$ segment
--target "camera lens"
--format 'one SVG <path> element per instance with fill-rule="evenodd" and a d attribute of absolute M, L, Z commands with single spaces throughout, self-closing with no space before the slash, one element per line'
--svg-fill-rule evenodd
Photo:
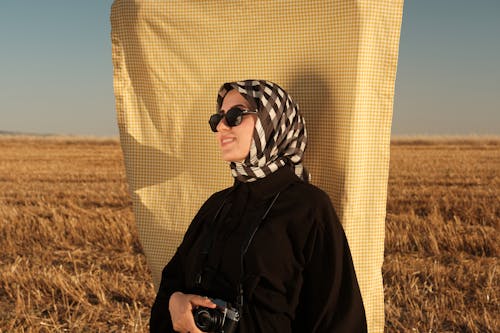
<path fill-rule="evenodd" d="M 210 332 L 217 331 L 221 329 L 223 325 L 223 316 L 220 312 L 215 309 L 212 309 L 200 307 L 193 311 L 194 320 L 197 327 L 201 330 L 205 332 Z"/>
<path fill-rule="evenodd" d="M 198 328 L 203 331 L 207 331 L 210 329 L 212 321 L 211 318 L 210 313 L 206 310 L 199 310 L 194 313 L 194 316 L 195 322 Z"/>

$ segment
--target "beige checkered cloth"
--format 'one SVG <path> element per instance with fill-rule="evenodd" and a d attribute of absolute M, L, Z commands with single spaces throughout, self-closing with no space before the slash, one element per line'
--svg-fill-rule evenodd
<path fill-rule="evenodd" d="M 262 0 L 246 1 L 146 1 L 116 0 L 112 8 L 112 53 L 114 68 L 114 85 L 121 141 L 138 230 L 153 276 L 153 280 L 158 287 L 162 269 L 176 249 L 186 228 L 202 203 L 214 192 L 232 184 L 229 166 L 220 160 L 217 146 L 208 125 L 209 115 L 214 112 L 218 88 L 224 82 L 246 79 L 266 79 L 278 83 L 293 96 L 306 120 L 309 141 L 304 163 L 312 175 L 312 182 L 329 193 L 347 234 L 365 306 L 370 332 L 382 332 L 384 325 L 384 308 L 381 269 L 383 260 L 384 234 L 392 110 L 403 0 L 273 1 Z"/>

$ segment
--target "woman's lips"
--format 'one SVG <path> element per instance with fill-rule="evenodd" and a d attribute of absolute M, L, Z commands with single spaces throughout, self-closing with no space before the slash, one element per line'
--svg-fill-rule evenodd
<path fill-rule="evenodd" d="M 220 143 L 221 147 L 227 146 L 228 145 L 235 141 L 237 139 L 234 137 L 223 137 L 220 139 Z"/>

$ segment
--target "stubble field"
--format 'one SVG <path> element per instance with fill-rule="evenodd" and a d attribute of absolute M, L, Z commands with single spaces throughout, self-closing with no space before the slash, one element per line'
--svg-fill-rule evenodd
<path fill-rule="evenodd" d="M 154 298 L 153 286 L 133 221 L 131 202 L 128 195 L 121 150 L 117 140 L 65 138 L 33 138 L 4 136 L 0 141 L 0 332 L 146 332 L 150 306 Z M 500 209 L 500 138 L 471 138 L 465 139 L 415 139 L 393 140 L 391 147 L 391 160 L 387 209 L 384 275 L 387 332 L 500 332 L 500 321 L 498 264 Z"/>

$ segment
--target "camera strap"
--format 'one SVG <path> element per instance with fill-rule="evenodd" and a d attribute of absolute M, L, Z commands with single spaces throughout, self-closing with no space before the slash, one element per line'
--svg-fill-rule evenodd
<path fill-rule="evenodd" d="M 238 292 L 237 303 L 236 305 L 241 313 L 243 309 L 244 297 L 243 285 L 244 271 L 244 257 L 256 233 L 266 218 L 271 209 L 275 203 L 281 192 L 278 192 L 274 197 L 270 204 L 261 218 L 257 222 L 255 225 L 250 225 L 249 230 L 247 242 L 243 242 L 241 249 L 240 262 L 240 275 L 238 287 Z"/>
<path fill-rule="evenodd" d="M 250 246 L 256 233 L 268 215 L 280 194 L 279 191 L 273 198 L 271 202 L 260 219 L 257 219 L 255 223 L 250 223 L 247 236 L 242 243 L 240 251 L 240 276 L 238 284 L 236 304 L 235 305 L 241 313 L 244 301 L 243 283 L 244 273 L 244 257 Z M 217 231 L 216 224 L 217 220 L 219 217 L 226 202 L 227 197 L 232 193 L 230 192 L 223 201 L 216 213 L 209 227 L 210 231 L 201 252 L 202 261 L 206 263 L 208 255 L 216 236 Z M 206 267 L 203 267 L 196 277 L 195 283 L 198 287 L 202 286 L 203 273 Z"/>

